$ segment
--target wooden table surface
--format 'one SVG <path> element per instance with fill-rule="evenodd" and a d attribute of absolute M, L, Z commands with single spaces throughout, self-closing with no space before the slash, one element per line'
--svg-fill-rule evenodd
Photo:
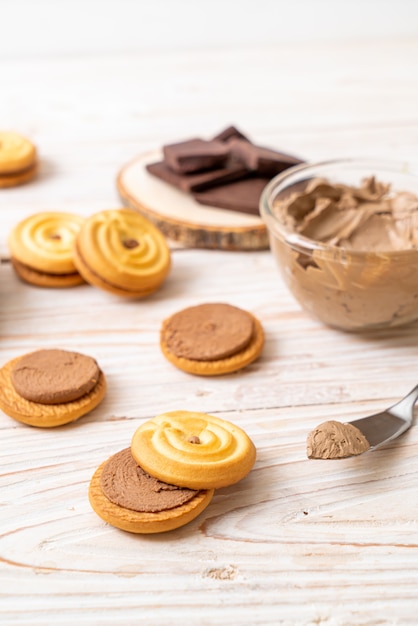
<path fill-rule="evenodd" d="M 304 312 L 285 287 L 269 251 L 255 253 L 193 250 L 173 246 L 173 268 L 161 291 L 143 301 L 127 302 L 88 286 L 58 291 L 30 287 L 16 279 L 8 257 L 7 234 L 17 221 L 36 211 L 59 210 L 84 214 L 121 205 L 114 182 L 120 167 L 138 154 L 174 140 L 215 133 L 233 122 L 259 143 L 301 155 L 311 161 L 346 156 L 372 156 L 418 162 L 418 38 L 345 39 L 341 41 L 287 42 L 166 48 L 103 53 L 31 54 L 27 48 L 0 63 L 0 125 L 27 135 L 37 144 L 41 158 L 40 178 L 28 185 L 0 192 L 1 259 L 0 363 L 39 347 L 75 349 L 96 357 L 108 379 L 108 394 L 99 408 L 73 424 L 47 431 L 22 425 L 0 412 L 0 624 L 9 625 L 213 625 L 371 625 L 417 623 L 418 545 L 417 503 L 418 433 L 416 426 L 394 444 L 368 455 L 335 462 L 307 460 L 304 441 L 309 430 L 325 419 L 349 420 L 388 407 L 417 384 L 418 325 L 363 335 L 346 334 L 323 326 Z M 230 420 L 245 428 L 257 446 L 257 463 L 248 477 L 234 486 L 219 490 L 205 512 L 186 527 L 160 536 L 134 536 L 107 525 L 91 510 L 87 496 L 89 480 L 99 463 L 129 444 L 133 432 L 147 418 L 174 409 L 201 410 Z M 215 379 L 193 377 L 175 369 L 160 353 L 158 342 L 161 320 L 181 308 L 208 301 L 224 301 L 253 311 L 265 328 L 266 344 L 261 358 L 242 372 Z"/>

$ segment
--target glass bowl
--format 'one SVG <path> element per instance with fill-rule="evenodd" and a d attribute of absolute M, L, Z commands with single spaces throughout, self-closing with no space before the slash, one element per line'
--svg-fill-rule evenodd
<path fill-rule="evenodd" d="M 294 296 L 305 309 L 327 325 L 347 331 L 361 331 L 396 326 L 412 322 L 418 318 L 418 252 L 417 248 L 390 250 L 363 249 L 356 250 L 315 240 L 302 235 L 287 225 L 278 212 L 277 205 L 292 193 L 303 190 L 312 178 L 325 178 L 332 184 L 340 183 L 353 186 L 360 186 L 363 179 L 373 176 L 380 182 L 391 184 L 391 193 L 405 191 L 418 195 L 418 174 L 409 164 L 357 159 L 345 159 L 293 167 L 275 177 L 266 187 L 260 200 L 260 214 L 268 230 L 271 249 L 287 285 Z"/>

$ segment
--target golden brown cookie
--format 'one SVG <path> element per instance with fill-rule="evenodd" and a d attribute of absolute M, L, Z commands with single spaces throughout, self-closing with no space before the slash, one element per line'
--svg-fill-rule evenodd
<path fill-rule="evenodd" d="M 184 309 L 168 318 L 163 323 L 160 335 L 160 347 L 165 357 L 178 368 L 192 374 L 204 376 L 215 376 L 233 372 L 243 368 L 256 359 L 261 353 L 264 343 L 264 333 L 260 322 L 252 315 L 246 311 L 230 305 L 221 303 L 209 303 Z"/>
<path fill-rule="evenodd" d="M 37 160 L 36 149 L 32 142 L 17 133 L 11 132 L 0 132 L 0 188 L 10 187 L 22 184 L 34 178 L 37 172 Z"/>
<path fill-rule="evenodd" d="M 132 455 L 137 463 L 149 474 L 167 483 L 195 489 L 207 489 L 218 488 L 233 484 L 245 477 L 254 465 L 256 454 L 255 446 L 246 433 L 239 427 L 225 420 L 203 413 L 184 411 L 175 411 L 162 414 L 142 424 L 134 433 L 131 444 Z"/>
<path fill-rule="evenodd" d="M 157 290 L 165 279 L 170 269 L 170 251 L 163 235 L 150 221 L 129 209 L 105 210 L 87 219 L 77 237 L 74 249 L 74 261 L 79 272 L 90 284 L 117 295 L 128 297 L 143 297 Z"/>
<path fill-rule="evenodd" d="M 73 247 L 75 238 L 84 221 L 83 217 L 72 214 L 60 212 L 46 212 L 32 215 L 18 223 L 11 231 L 8 242 L 13 267 L 20 278 L 26 282 L 37 286 L 48 287 L 68 287 L 80 284 L 85 281 L 78 272 L 73 261 Z"/>
<path fill-rule="evenodd" d="M 150 476 L 139 467 L 133 458 L 130 449 L 124 449 L 101 464 L 92 477 L 89 488 L 89 500 L 94 511 L 106 522 L 120 529 L 135 533 L 157 533 L 172 530 L 188 523 L 200 514 L 209 504 L 213 496 L 213 490 L 198 491 L 189 489 L 184 489 L 160 481 Z"/>
<path fill-rule="evenodd" d="M 21 171 L 33 165 L 36 160 L 36 149 L 32 142 L 23 136 L 13 132 L 3 132 L 0 132 L 0 174 L 12 173 Z"/>
<path fill-rule="evenodd" d="M 78 353 L 60 350 L 40 350 L 11 360 L 0 369 L 0 409 L 13 418 L 28 425 L 46 428 L 58 426 L 75 420 L 93 410 L 103 400 L 106 390 L 106 383 L 104 375 L 94 360 Z M 34 397 L 43 401 L 33 401 Z"/>
<path fill-rule="evenodd" d="M 32 180 L 36 175 L 38 171 L 38 166 L 35 164 L 19 172 L 0 174 L 0 188 L 6 188 L 18 186 L 26 183 Z"/>

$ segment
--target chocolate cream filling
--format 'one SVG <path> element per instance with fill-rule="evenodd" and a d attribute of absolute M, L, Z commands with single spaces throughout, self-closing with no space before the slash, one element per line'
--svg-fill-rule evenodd
<path fill-rule="evenodd" d="M 41 276 L 62 277 L 74 276 L 79 276 L 79 273 L 77 271 L 64 273 L 50 272 L 41 271 L 31 266 L 25 264 L 18 260 L 14 257 L 11 257 L 11 262 L 18 270 L 20 266 L 23 270 L 25 269 L 28 271 L 32 272 Z"/>
<path fill-rule="evenodd" d="M 39 350 L 24 356 L 17 361 L 11 372 L 11 382 L 16 392 L 22 397 L 29 401 L 49 405 L 60 404 L 74 401 L 84 396 L 94 389 L 100 377 L 100 368 L 93 358 L 79 353 L 55 349 L 49 350 Z"/>
<path fill-rule="evenodd" d="M 22 175 L 29 173 L 36 170 L 37 168 L 37 161 L 34 161 L 32 164 L 24 168 L 19 169 L 6 172 L 0 172 L 0 180 L 3 176 L 5 178 L 9 178 L 13 176 Z"/>
<path fill-rule="evenodd" d="M 217 303 L 209 303 L 185 309 L 175 314 L 165 322 L 162 332 L 162 339 L 168 350 L 176 356 L 198 361 L 213 361 L 229 357 L 240 352 L 248 346 L 252 339 L 254 331 L 254 322 L 252 316 L 243 310 L 227 304 Z"/>
<path fill-rule="evenodd" d="M 130 448 L 126 448 L 113 456 L 105 463 L 101 476 L 101 486 L 104 496 L 113 503 L 124 508 L 139 512 L 155 513 L 175 508 L 193 499 L 199 492 L 191 489 L 178 487 L 161 481 L 147 474 L 136 462 L 132 456 Z"/>

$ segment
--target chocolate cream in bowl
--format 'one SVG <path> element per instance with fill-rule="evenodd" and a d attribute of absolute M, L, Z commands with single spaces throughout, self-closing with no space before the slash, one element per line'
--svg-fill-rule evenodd
<path fill-rule="evenodd" d="M 418 197 L 407 191 L 393 192 L 389 184 L 379 182 L 373 176 L 363 180 L 360 186 L 351 186 L 317 178 L 307 181 L 303 187 L 284 196 L 278 195 L 273 203 L 273 210 L 287 231 L 286 242 L 276 237 L 271 238 L 272 249 L 282 268 L 291 291 L 305 307 L 327 324 L 348 330 L 390 326 L 412 321 L 418 317 Z M 304 238 L 310 240 L 304 246 Z"/>

